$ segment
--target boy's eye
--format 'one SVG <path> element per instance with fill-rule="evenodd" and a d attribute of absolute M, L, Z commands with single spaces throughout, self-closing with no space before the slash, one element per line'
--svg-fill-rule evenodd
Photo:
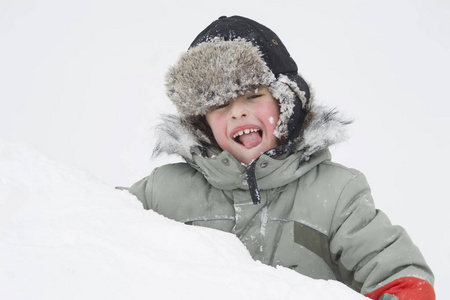
<path fill-rule="evenodd" d="M 224 108 L 224 107 L 228 106 L 228 103 L 223 103 L 225 104 L 220 105 L 215 108 L 216 109 Z"/>
<path fill-rule="evenodd" d="M 247 97 L 247 99 L 250 99 L 248 100 L 253 99 L 260 97 L 262 95 L 258 94 L 254 94 Z"/>

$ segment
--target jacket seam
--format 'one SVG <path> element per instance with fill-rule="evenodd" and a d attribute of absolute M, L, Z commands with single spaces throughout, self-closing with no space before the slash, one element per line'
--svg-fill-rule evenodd
<path fill-rule="evenodd" d="M 340 277 L 340 271 L 338 270 L 340 265 L 346 270 L 348 269 L 341 264 L 340 258 L 336 261 L 332 259 L 332 254 L 330 245 L 333 235 L 337 232 L 332 232 L 332 229 L 336 215 L 337 207 L 341 201 L 342 196 L 345 190 L 349 187 L 350 183 L 354 182 L 361 174 L 360 172 L 355 173 L 350 171 L 348 168 L 343 167 L 339 165 L 332 165 L 344 170 L 353 175 L 345 184 L 342 188 L 336 201 L 333 210 L 333 215 L 329 224 L 330 227 L 328 228 L 329 232 L 328 239 L 328 243 L 330 248 L 329 253 L 330 257 L 330 264 L 334 265 L 329 267 L 332 269 L 335 276 Z M 360 292 L 360 287 L 359 290 L 351 285 L 352 284 L 344 283 L 353 289 Z M 352 198 L 351 201 L 355 201 Z M 339 224 L 340 227 L 343 224 Z M 338 280 L 342 282 L 344 281 Z"/>
<path fill-rule="evenodd" d="M 218 217 L 214 218 L 204 217 L 200 217 L 196 218 L 189 218 L 180 220 L 180 222 L 185 222 L 198 221 L 202 221 L 219 220 L 233 220 L 236 218 L 232 217 Z"/>
<path fill-rule="evenodd" d="M 330 228 L 328 229 L 330 233 L 332 232 L 331 228 L 333 225 L 335 219 L 337 206 L 338 206 L 341 200 L 342 195 L 349 185 L 357 179 L 361 174 L 360 172 L 355 173 L 348 171 L 354 176 L 348 180 L 341 190 L 337 199 L 334 206 L 333 211 L 334 212 L 330 223 Z M 351 201 L 354 201 L 354 199 L 351 199 Z M 349 169 L 343 168 L 344 169 L 348 170 Z M 331 235 L 328 237 L 331 238 Z"/>

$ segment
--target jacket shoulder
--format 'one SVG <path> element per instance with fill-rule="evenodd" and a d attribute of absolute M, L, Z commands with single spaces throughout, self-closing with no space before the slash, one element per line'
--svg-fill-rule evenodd
<path fill-rule="evenodd" d="M 186 176 L 191 177 L 196 175 L 197 174 L 202 175 L 200 172 L 193 168 L 190 164 L 181 162 L 182 163 L 177 163 L 167 164 L 159 167 L 155 169 L 154 174 L 154 176 L 162 177 L 177 178 L 182 178 Z"/>
<path fill-rule="evenodd" d="M 347 167 L 341 164 L 334 162 L 330 160 L 325 160 L 327 161 L 322 162 L 319 166 L 326 168 L 331 172 L 335 172 L 340 174 L 343 176 L 350 178 L 356 176 L 364 175 L 358 170 L 353 168 Z"/>
<path fill-rule="evenodd" d="M 196 170 L 190 165 L 186 163 L 177 163 L 164 165 L 154 169 L 150 175 L 137 182 L 130 187 L 129 192 L 136 196 L 142 202 L 145 209 L 151 209 L 169 217 L 178 220 L 174 214 L 178 211 L 182 211 L 182 206 L 192 205 L 192 201 L 198 199 L 197 202 L 204 198 L 200 196 L 208 192 L 209 186 L 203 174 Z"/>
<path fill-rule="evenodd" d="M 310 187 L 309 190 L 320 192 L 328 191 L 332 195 L 338 196 L 344 191 L 346 187 L 351 186 L 356 182 L 360 182 L 359 188 L 368 189 L 369 186 L 363 173 L 356 169 L 350 168 L 330 160 L 324 160 L 311 169 L 300 178 L 301 185 L 304 186 Z M 354 188 L 358 188 L 356 185 Z"/>
<path fill-rule="evenodd" d="M 151 174 L 143 178 L 134 184 L 129 188 L 129 192 L 137 197 L 143 204 L 146 209 L 152 208 L 148 200 L 152 197 L 153 191 L 154 186 L 157 185 L 162 188 L 166 186 L 171 184 L 175 180 L 182 174 L 181 176 L 189 176 L 189 173 L 195 172 L 195 170 L 185 163 L 176 163 L 174 164 L 170 164 L 155 168 L 151 173 Z"/>

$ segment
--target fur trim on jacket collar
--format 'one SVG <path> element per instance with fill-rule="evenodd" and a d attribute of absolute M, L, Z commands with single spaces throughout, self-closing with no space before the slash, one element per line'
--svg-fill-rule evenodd
<path fill-rule="evenodd" d="M 313 115 L 312 119 L 303 131 L 302 137 L 296 149 L 305 151 L 302 157 L 306 160 L 313 154 L 330 146 L 344 141 L 348 138 L 347 133 L 347 127 L 351 122 L 336 110 L 332 108 L 331 109 L 323 106 L 313 105 L 311 111 Z M 201 142 L 198 139 L 196 134 L 190 130 L 178 115 L 164 115 L 160 123 L 155 129 L 157 141 L 153 153 L 153 158 L 163 154 L 171 155 L 176 154 L 188 161 L 192 161 L 192 157 L 191 148 L 195 146 L 201 146 Z"/>

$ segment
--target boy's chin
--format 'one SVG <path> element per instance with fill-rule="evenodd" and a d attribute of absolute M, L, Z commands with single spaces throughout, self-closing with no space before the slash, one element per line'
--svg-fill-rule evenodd
<path fill-rule="evenodd" d="M 233 145 L 227 149 L 238 161 L 244 164 L 248 165 L 254 160 L 259 157 L 262 153 L 275 147 L 277 145 L 273 146 L 271 145 L 275 143 L 268 143 L 264 140 L 263 142 L 251 148 L 246 148 L 244 145 L 240 144 L 238 145 L 237 143 Z"/>
<path fill-rule="evenodd" d="M 266 151 L 263 148 L 259 149 L 261 147 L 253 147 L 255 148 L 248 149 L 244 148 L 236 153 L 232 153 L 235 158 L 240 162 L 244 164 L 248 165 L 254 160 L 259 157 L 262 153 Z"/>

